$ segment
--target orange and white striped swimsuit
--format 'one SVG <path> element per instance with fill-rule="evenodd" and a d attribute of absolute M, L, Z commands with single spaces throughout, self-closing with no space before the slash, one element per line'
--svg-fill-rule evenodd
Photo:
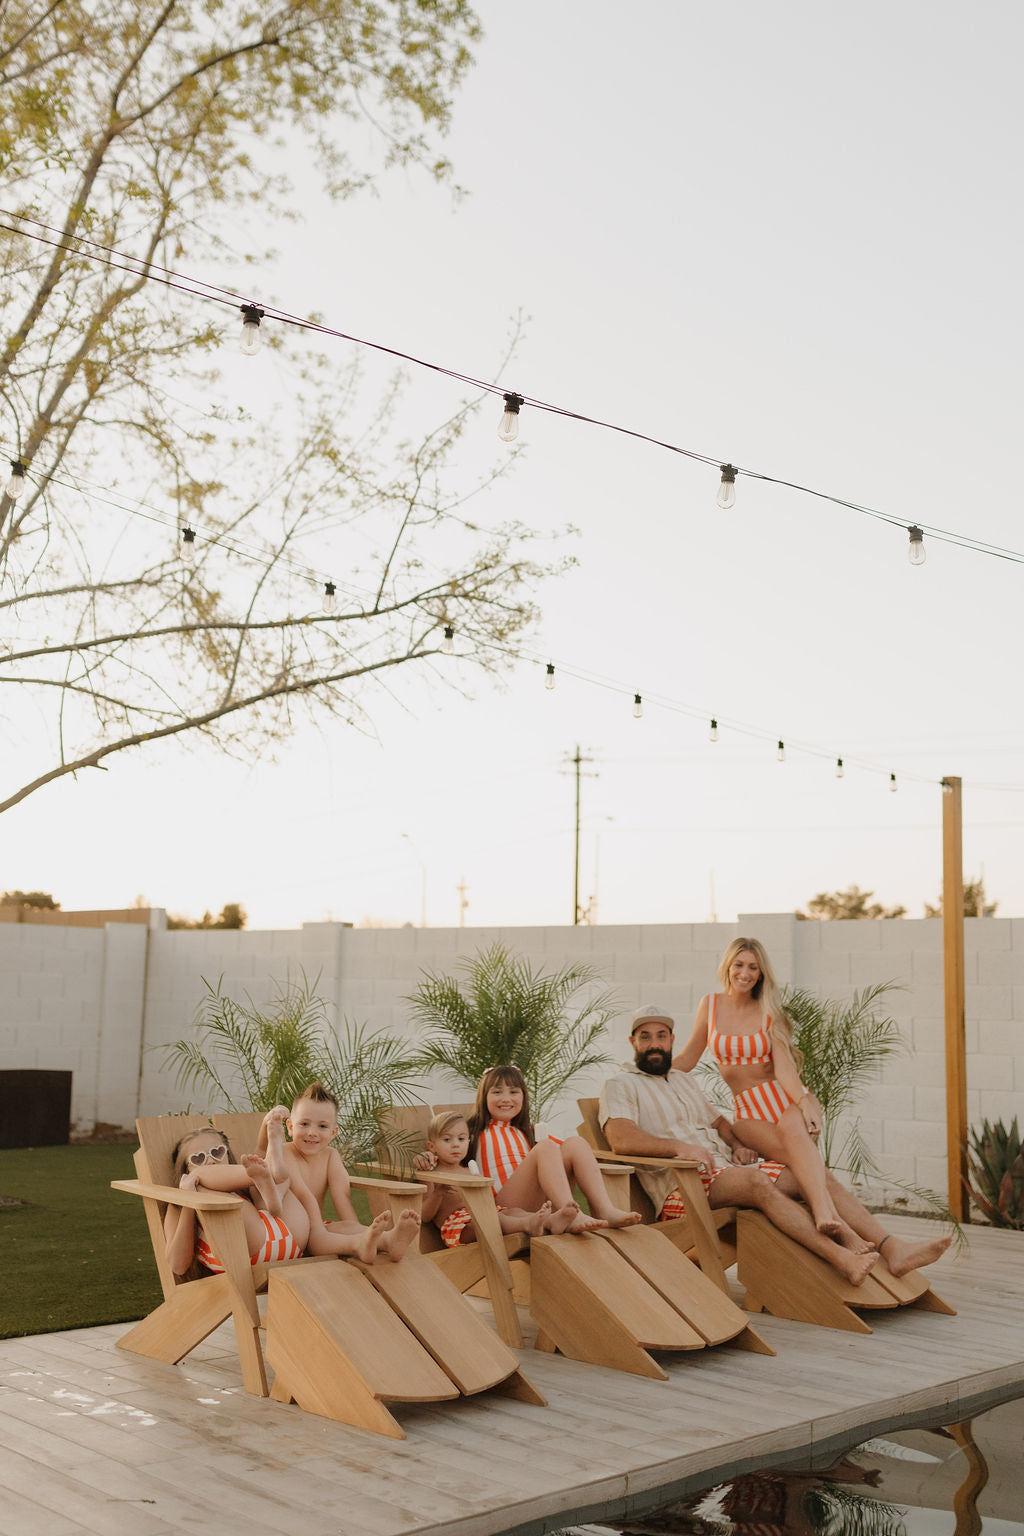
<path fill-rule="evenodd" d="M 711 994 L 708 1033 L 708 1044 L 721 1066 L 764 1065 L 774 1062 L 769 1030 L 772 1019 L 766 1014 L 760 1029 L 749 1035 L 730 1035 L 719 1033 L 715 1022 L 717 994 Z M 777 1124 L 788 1108 L 796 1102 L 782 1085 L 772 1078 L 753 1085 L 734 1096 L 734 1119 L 754 1119 Z"/>
<path fill-rule="evenodd" d="M 302 1258 L 303 1251 L 283 1220 L 264 1211 L 257 1210 L 266 1230 L 266 1236 L 262 1248 L 249 1259 L 252 1265 L 280 1260 Z M 224 1273 L 223 1266 L 199 1228 L 196 1241 L 195 1256 L 199 1263 L 214 1273 Z"/>
<path fill-rule="evenodd" d="M 475 1156 L 482 1173 L 489 1178 L 497 1194 L 531 1151 L 529 1140 L 521 1130 L 507 1123 L 494 1121 L 481 1132 Z"/>

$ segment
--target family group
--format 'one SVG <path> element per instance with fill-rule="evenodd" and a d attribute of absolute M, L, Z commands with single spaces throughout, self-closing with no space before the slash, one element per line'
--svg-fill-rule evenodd
<path fill-rule="evenodd" d="M 602 1090 L 598 1115 L 611 1150 L 631 1157 L 696 1160 L 709 1203 L 758 1209 L 779 1229 L 824 1259 L 854 1285 L 862 1283 L 883 1252 L 889 1271 L 898 1276 L 935 1261 L 949 1247 L 949 1238 L 909 1244 L 888 1231 L 826 1168 L 816 1144 L 821 1127 L 821 1105 L 801 1081 L 802 1061 L 764 948 L 756 939 L 738 938 L 728 947 L 718 970 L 721 991 L 703 997 L 689 1041 L 676 1055 L 673 1018 L 653 1007 L 638 1008 L 631 1022 L 632 1059 Z M 460 1176 L 480 1172 L 492 1181 L 502 1231 L 537 1235 L 633 1225 L 641 1216 L 610 1203 L 592 1146 L 580 1137 L 536 1139 L 525 1080 L 518 1067 L 506 1063 L 483 1073 L 469 1118 L 454 1110 L 434 1116 L 416 1168 L 451 1175 L 451 1184 L 431 1181 L 419 1215 L 407 1210 L 389 1231 L 387 1213 L 363 1227 L 353 1208 L 348 1174 L 336 1147 L 338 1101 L 320 1084 L 309 1085 L 289 1108 L 277 1105 L 264 1119 L 258 1152 L 235 1161 L 226 1136 L 211 1127 L 190 1132 L 175 1149 L 175 1175 L 182 1189 L 204 1188 L 239 1195 L 252 1262 L 326 1254 L 398 1261 L 417 1237 L 421 1221 L 434 1221 L 448 1247 L 474 1240 L 473 1224 L 457 1190 Z M 221 1268 L 191 1208 L 167 1208 L 165 1231 L 169 1261 L 176 1274 Z M 639 1175 L 661 1221 L 683 1215 L 682 1199 L 670 1169 L 646 1168 Z M 733 1120 L 715 1111 L 697 1085 L 692 1072 L 707 1049 L 733 1096 Z M 329 1192 L 337 1219 L 324 1220 L 323 1204 Z M 573 1196 L 581 1191 L 586 1212 Z"/>

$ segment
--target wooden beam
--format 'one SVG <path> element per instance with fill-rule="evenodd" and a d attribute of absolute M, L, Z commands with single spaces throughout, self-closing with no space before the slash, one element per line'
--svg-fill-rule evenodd
<path fill-rule="evenodd" d="M 943 893 L 942 900 L 948 1189 L 948 1204 L 953 1215 L 960 1223 L 969 1221 L 969 1204 L 962 1179 L 967 1173 L 966 1146 L 967 1130 L 965 1023 L 964 934 L 964 904 L 962 848 L 962 780 L 957 777 L 945 777 L 943 781 Z"/>

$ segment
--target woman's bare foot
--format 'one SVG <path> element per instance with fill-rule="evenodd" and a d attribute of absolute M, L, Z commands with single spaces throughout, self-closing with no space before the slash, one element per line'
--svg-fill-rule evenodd
<path fill-rule="evenodd" d="M 389 1212 L 381 1212 L 356 1238 L 352 1255 L 367 1264 L 373 1264 L 378 1250 L 385 1235 L 389 1219 Z"/>
<path fill-rule="evenodd" d="M 552 1234 L 559 1234 L 568 1230 L 576 1217 L 580 1215 L 580 1208 L 574 1200 L 570 1200 L 564 1206 L 551 1210 L 544 1220 L 543 1230 Z"/>
<path fill-rule="evenodd" d="M 819 1233 L 840 1242 L 842 1237 L 842 1230 L 844 1225 L 830 1200 L 819 1206 L 812 1206 L 812 1217 Z"/>
<path fill-rule="evenodd" d="M 418 1235 L 421 1223 L 419 1215 L 415 1212 L 407 1209 L 402 1211 L 394 1228 L 385 1235 L 381 1248 L 396 1263 L 403 1257 L 410 1245 Z"/>
<path fill-rule="evenodd" d="M 264 1158 L 256 1154 L 243 1154 L 239 1160 L 259 1196 L 259 1206 L 269 1214 L 278 1216 L 282 1214 L 281 1192 Z"/>
<path fill-rule="evenodd" d="M 923 1267 L 936 1261 L 950 1247 L 952 1239 L 948 1236 L 916 1244 L 909 1244 L 892 1235 L 884 1240 L 880 1250 L 890 1271 L 894 1277 L 900 1277 L 915 1269 Z"/>
<path fill-rule="evenodd" d="M 862 1254 L 875 1251 L 875 1245 L 862 1237 L 845 1221 L 841 1221 L 841 1229 L 837 1239 L 841 1246 L 854 1254 Z"/>
<path fill-rule="evenodd" d="M 878 1253 L 873 1251 L 865 1254 L 854 1254 L 836 1244 L 834 1257 L 830 1256 L 829 1262 L 854 1286 L 860 1285 L 880 1259 Z"/>

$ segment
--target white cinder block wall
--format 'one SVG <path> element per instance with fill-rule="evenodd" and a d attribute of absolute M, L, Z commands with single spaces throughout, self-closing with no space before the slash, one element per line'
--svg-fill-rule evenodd
<path fill-rule="evenodd" d="M 405 1000 L 425 970 L 454 971 L 461 959 L 498 940 L 542 969 L 581 959 L 595 966 L 623 1004 L 606 1040 L 615 1061 L 625 1059 L 629 1013 L 639 1004 L 654 1003 L 675 1016 L 680 1039 L 687 1033 L 700 997 L 713 986 L 720 952 L 736 933 L 758 936 L 773 956 L 779 979 L 840 999 L 875 981 L 894 980 L 902 987 L 886 1001 L 912 1050 L 907 1058 L 890 1062 L 857 1108 L 869 1143 L 890 1177 L 946 1190 L 941 922 L 934 920 L 797 922 L 791 914 L 744 915 L 738 923 L 550 928 L 357 930 L 333 923 L 275 932 L 179 931 L 116 924 L 90 929 L 13 924 L 0 926 L 0 1068 L 47 1068 L 73 1071 L 72 1123 L 81 1135 L 99 1124 L 130 1126 L 136 1115 L 181 1110 L 188 1096 L 176 1088 L 159 1046 L 189 1033 L 205 979 L 262 1006 L 291 978 L 316 979 L 332 1020 L 347 1017 L 408 1038 L 415 1034 Z M 989 918 L 966 921 L 968 1120 L 1024 1118 L 1024 919 Z M 576 1125 L 575 1094 L 597 1093 L 603 1073 L 583 1076 L 552 1122 L 563 1133 Z M 450 1099 L 456 1085 L 438 1082 L 434 1086 Z"/>

